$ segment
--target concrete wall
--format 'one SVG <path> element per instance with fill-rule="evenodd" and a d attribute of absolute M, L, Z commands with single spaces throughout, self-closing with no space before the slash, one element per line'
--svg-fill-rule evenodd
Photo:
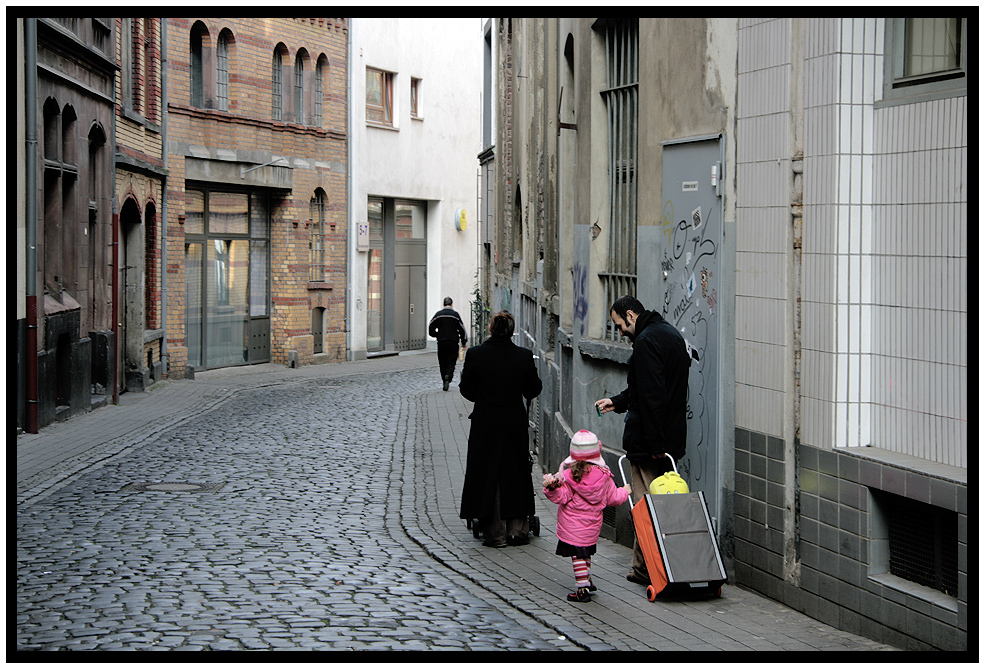
<path fill-rule="evenodd" d="M 480 151 L 482 72 L 481 19 L 354 18 L 351 24 L 350 104 L 352 143 L 350 230 L 366 220 L 368 196 L 425 201 L 428 205 L 427 240 L 427 305 L 414 305 L 426 311 L 428 321 L 433 313 L 442 308 L 442 298 L 449 296 L 467 324 L 470 317 L 469 304 L 475 282 L 477 247 L 476 231 L 478 176 L 476 158 Z M 367 252 L 357 251 L 354 231 L 348 248 L 351 264 L 349 299 L 350 357 L 365 357 L 367 345 Z M 388 71 L 394 74 L 393 123 L 390 129 L 366 122 L 366 67 Z M 420 117 L 410 117 L 410 79 L 421 79 Z M 454 216 L 458 209 L 465 209 L 469 223 L 464 231 L 456 230 Z"/>

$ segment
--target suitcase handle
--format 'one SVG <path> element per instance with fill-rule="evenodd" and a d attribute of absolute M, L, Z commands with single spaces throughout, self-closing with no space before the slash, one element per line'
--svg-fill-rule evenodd
<path fill-rule="evenodd" d="M 623 461 L 627 459 L 627 455 L 623 455 L 619 457 L 618 464 L 619 468 L 623 481 L 624 486 L 629 483 L 626 476 L 625 472 L 623 468 Z M 674 461 L 673 457 L 668 454 L 665 454 L 665 457 L 669 459 L 672 465 L 673 469 L 675 473 L 679 473 L 676 466 L 676 462 Z"/>

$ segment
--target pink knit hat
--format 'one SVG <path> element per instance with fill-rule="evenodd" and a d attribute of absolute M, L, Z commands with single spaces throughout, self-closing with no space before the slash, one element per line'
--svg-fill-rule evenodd
<path fill-rule="evenodd" d="M 570 444 L 570 456 L 562 463 L 562 467 L 571 465 L 576 461 L 586 461 L 601 467 L 607 467 L 601 453 L 601 442 L 595 434 L 587 430 L 579 430 L 573 437 Z"/>

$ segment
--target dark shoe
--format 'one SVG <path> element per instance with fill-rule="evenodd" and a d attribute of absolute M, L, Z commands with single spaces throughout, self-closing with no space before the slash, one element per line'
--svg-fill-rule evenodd
<path fill-rule="evenodd" d="M 448 391 L 449 389 L 449 381 L 445 380 L 443 384 L 443 391 Z"/>
<path fill-rule="evenodd" d="M 575 593 L 569 593 L 567 596 L 567 601 L 583 603 L 590 602 L 591 600 L 591 596 L 589 588 L 578 588 Z"/>
<path fill-rule="evenodd" d="M 628 581 L 638 584 L 648 586 L 652 584 L 648 576 L 642 576 L 635 572 L 630 572 L 626 577 Z"/>
<path fill-rule="evenodd" d="M 529 538 L 516 535 L 509 535 L 506 540 L 507 544 L 511 546 L 520 546 L 529 544 Z"/>
<path fill-rule="evenodd" d="M 592 592 L 597 591 L 597 588 L 590 580 L 590 584 L 588 590 Z"/>
<path fill-rule="evenodd" d="M 482 542 L 483 546 L 494 548 L 502 548 L 508 545 L 505 543 L 493 543 L 487 540 Z"/>

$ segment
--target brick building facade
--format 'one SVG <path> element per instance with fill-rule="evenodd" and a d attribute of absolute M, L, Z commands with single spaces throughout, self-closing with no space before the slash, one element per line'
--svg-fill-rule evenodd
<path fill-rule="evenodd" d="M 118 280 L 120 305 L 118 362 L 120 390 L 142 390 L 165 374 L 161 299 L 165 288 L 163 282 L 161 212 L 164 207 L 163 191 L 166 175 L 163 147 L 165 132 L 162 110 L 163 83 L 161 67 L 162 43 L 162 18 L 117 18 L 116 62 L 120 67 L 116 82 L 115 206 L 119 216 L 119 249 L 122 270 Z"/>
<path fill-rule="evenodd" d="M 167 19 L 167 244 L 165 248 L 168 290 L 164 300 L 169 377 L 180 378 L 190 370 L 268 361 L 298 365 L 345 358 L 347 97 L 347 19 Z"/>

